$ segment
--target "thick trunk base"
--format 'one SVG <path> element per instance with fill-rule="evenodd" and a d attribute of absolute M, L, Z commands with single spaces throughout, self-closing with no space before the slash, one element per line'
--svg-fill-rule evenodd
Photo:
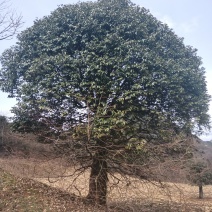
<path fill-rule="evenodd" d="M 199 185 L 199 199 L 203 199 L 203 186 L 201 185 Z"/>
<path fill-rule="evenodd" d="M 93 204 L 102 205 L 106 205 L 107 191 L 107 183 L 108 179 L 107 174 L 107 163 L 104 157 L 105 156 L 103 152 L 102 154 L 101 152 L 97 154 L 96 154 L 93 160 L 91 168 L 91 171 L 89 183 L 89 192 L 87 196 L 88 201 L 92 203 Z"/>

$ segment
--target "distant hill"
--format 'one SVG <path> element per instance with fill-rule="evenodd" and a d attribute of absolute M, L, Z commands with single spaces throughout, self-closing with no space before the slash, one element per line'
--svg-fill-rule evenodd
<path fill-rule="evenodd" d="M 196 136 L 190 137 L 184 137 L 182 140 L 178 139 L 172 143 L 168 144 L 159 148 L 162 149 L 157 152 L 160 157 L 156 157 L 152 159 L 152 162 L 149 167 L 150 172 L 151 176 L 157 180 L 164 181 L 180 183 L 190 183 L 188 180 L 190 165 L 198 161 L 205 161 L 212 169 L 212 142 L 206 142 L 202 140 Z"/>
<path fill-rule="evenodd" d="M 210 141 L 203 141 L 200 139 L 198 139 L 195 143 L 195 150 L 196 148 L 195 156 L 200 158 L 201 156 L 202 158 L 202 159 L 206 160 L 211 166 L 212 168 L 212 142 Z"/>

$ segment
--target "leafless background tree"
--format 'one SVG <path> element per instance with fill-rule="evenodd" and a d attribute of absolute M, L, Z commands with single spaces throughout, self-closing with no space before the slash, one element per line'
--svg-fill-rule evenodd
<path fill-rule="evenodd" d="M 0 1 L 0 40 L 10 39 L 17 33 L 20 28 L 22 24 L 22 16 L 21 14 L 17 14 L 16 10 L 11 8 L 11 2 L 8 0 L 2 0 L 4 1 Z"/>

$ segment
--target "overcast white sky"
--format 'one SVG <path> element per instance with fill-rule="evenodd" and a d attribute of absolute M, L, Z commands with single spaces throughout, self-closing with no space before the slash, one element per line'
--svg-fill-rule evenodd
<path fill-rule="evenodd" d="M 172 28 L 173 28 L 177 35 L 184 38 L 185 44 L 190 45 L 198 49 L 198 55 L 203 58 L 203 65 L 206 69 L 206 77 L 208 84 L 208 91 L 212 96 L 212 61 L 211 57 L 212 47 L 212 0 L 132 0 L 132 2 L 136 4 L 144 7 L 150 10 L 150 12 L 160 20 L 168 24 Z M 59 5 L 64 4 L 71 4 L 79 2 L 78 0 L 38 0 L 34 1 L 26 0 L 10 0 L 12 6 L 17 12 L 22 14 L 24 23 L 22 30 L 33 25 L 33 21 L 37 18 L 41 18 L 44 16 L 49 15 L 51 11 L 55 10 Z M 0 114 L 10 116 L 10 109 L 15 103 L 15 99 L 7 99 L 7 94 L 0 92 Z M 7 48 L 16 43 L 16 39 L 6 41 L 1 41 L 0 48 L 0 54 Z M 212 139 L 212 133 L 208 133 L 210 134 L 201 137 L 202 139 L 207 140 Z M 212 116 L 212 103 L 210 109 L 210 113 Z"/>

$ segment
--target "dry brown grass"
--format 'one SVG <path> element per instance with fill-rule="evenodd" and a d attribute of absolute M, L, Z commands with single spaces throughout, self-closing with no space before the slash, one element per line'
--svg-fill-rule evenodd
<path fill-rule="evenodd" d="M 88 191 L 89 170 L 80 175 L 79 172 L 72 173 L 79 167 L 70 167 L 70 164 L 66 164 L 63 159 L 51 159 L 51 152 L 50 145 L 43 145 L 35 141 L 35 138 L 31 135 L 17 135 L 8 133 L 2 140 L 7 154 L 0 155 L 0 167 L 10 173 L 19 177 L 18 180 L 9 180 L 8 189 L 4 195 L 5 201 L 1 199 L 0 203 L 0 211 L 38 211 L 45 212 L 44 204 L 48 205 L 48 210 L 53 212 L 58 211 L 104 211 L 104 209 L 96 208 L 82 204 L 82 201 L 72 202 L 69 194 L 85 197 Z M 212 186 L 204 186 L 205 199 L 201 200 L 198 199 L 198 187 L 180 183 L 160 183 L 143 181 L 132 177 L 116 174 L 109 177 L 108 208 L 109 211 L 156 212 L 173 212 L 177 211 L 181 212 L 185 211 L 198 212 L 212 212 Z M 28 208 L 26 210 L 22 208 L 16 210 L 10 208 L 16 206 L 15 200 L 23 205 L 27 203 L 27 197 L 34 203 L 36 210 Z M 36 196 L 27 196 L 31 188 Z M 24 180 L 20 180 L 24 178 L 34 179 L 34 181 Z M 6 210 L 8 200 L 11 203 Z M 57 206 L 51 206 L 55 201 Z M 18 188 L 18 196 L 16 189 L 12 187 Z M 40 189 L 40 193 L 36 192 Z M 10 196 L 13 198 L 5 198 Z M 21 193 L 22 190 L 26 192 Z"/>
<path fill-rule="evenodd" d="M 70 209 L 70 211 L 74 211 L 76 207 L 83 209 L 84 207 L 82 203 L 73 195 L 52 188 L 46 185 L 29 179 L 16 177 L 0 169 L 0 187 L 1 191 L 0 196 L 0 211 L 7 212 L 5 211 L 12 212 L 47 212 L 66 211 L 66 207 Z"/>
<path fill-rule="evenodd" d="M 130 177 L 124 178 L 118 174 L 114 176 L 122 180 L 122 181 L 118 183 L 117 179 L 113 177 L 110 177 L 109 184 L 109 188 L 108 201 L 109 205 L 113 205 L 120 206 L 131 209 L 132 212 L 136 207 L 141 209 L 135 211 L 142 211 L 143 205 L 160 205 L 164 204 L 167 208 L 171 210 L 175 204 L 181 207 L 180 211 L 188 211 L 189 207 L 199 208 L 203 211 L 212 211 L 212 186 L 205 186 L 204 190 L 205 192 L 205 200 L 198 200 L 198 190 L 197 186 L 192 186 L 185 184 L 165 183 L 149 182 L 143 181 Z M 71 193 L 80 194 L 84 196 L 88 193 L 88 184 L 89 172 L 87 172 L 82 175 L 73 183 L 74 176 L 70 177 L 50 178 L 49 179 L 43 178 L 37 178 L 36 180 L 51 186 L 62 189 Z M 67 175 L 72 173 L 71 169 L 69 174 L 69 172 L 66 173 Z"/>
<path fill-rule="evenodd" d="M 109 180 L 108 205 L 109 211 L 168 211 L 186 211 L 184 212 L 191 211 L 191 212 L 200 211 L 208 212 L 212 211 L 212 186 L 204 186 L 205 199 L 201 200 L 198 199 L 198 186 L 191 186 L 187 184 L 173 183 L 160 183 L 143 181 L 132 177 L 122 176 L 116 173 L 114 176 L 110 176 Z M 73 176 L 74 168 L 72 167 L 64 167 L 64 161 L 60 160 L 45 160 L 47 161 L 22 158 L 11 157 L 0 159 L 1 167 L 5 170 L 16 175 L 32 178 L 35 180 L 68 193 L 74 194 L 80 196 L 85 197 L 88 191 L 89 170 L 79 176 L 77 171 Z M 85 212 L 88 209 L 84 208 Z"/>

